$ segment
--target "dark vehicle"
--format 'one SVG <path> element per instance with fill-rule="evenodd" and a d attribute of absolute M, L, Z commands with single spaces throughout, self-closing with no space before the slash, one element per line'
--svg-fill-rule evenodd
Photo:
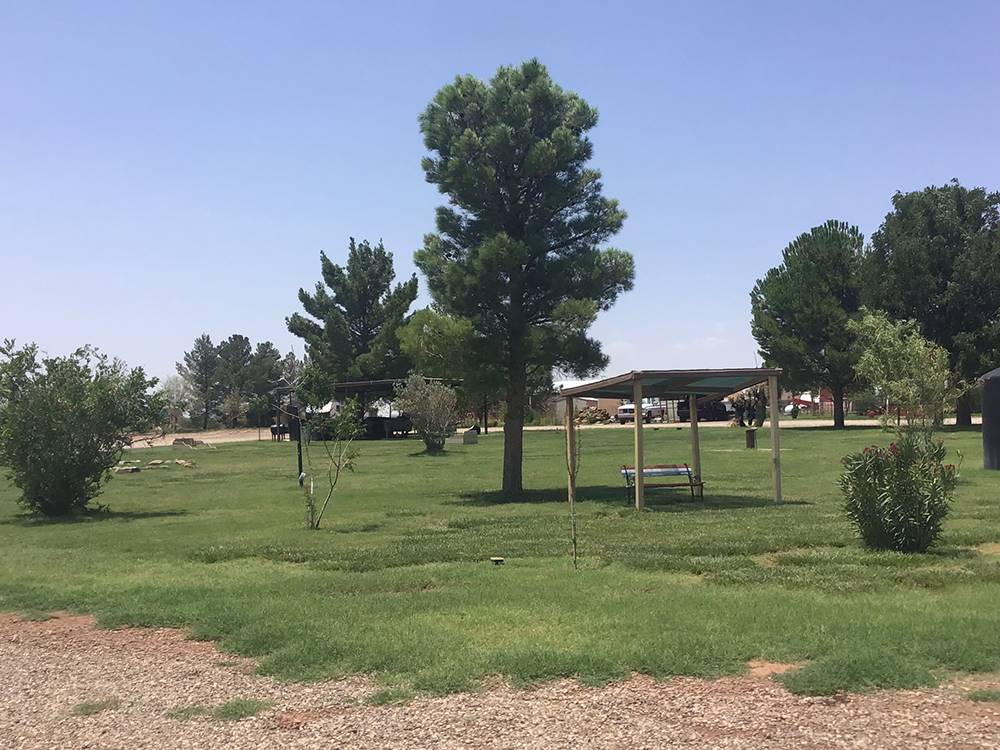
<path fill-rule="evenodd" d="M 412 429 L 411 419 L 405 415 L 393 417 L 383 417 L 373 416 L 364 418 L 365 439 L 388 439 L 402 437 L 406 437 Z"/>
<path fill-rule="evenodd" d="M 725 402 L 721 400 L 702 402 L 698 404 L 698 421 L 726 421 L 730 420 L 732 416 Z M 681 422 L 686 422 L 690 420 L 690 408 L 688 400 L 682 400 L 677 402 L 677 419 Z"/>

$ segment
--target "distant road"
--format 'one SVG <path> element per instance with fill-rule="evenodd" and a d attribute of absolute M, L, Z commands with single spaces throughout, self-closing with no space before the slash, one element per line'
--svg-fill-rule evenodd
<path fill-rule="evenodd" d="M 134 436 L 134 447 L 138 448 L 170 446 L 176 437 L 191 437 L 213 445 L 225 443 L 257 441 L 258 437 L 257 428 L 232 428 L 167 434 L 161 437 L 141 436 Z M 808 418 L 785 418 L 781 420 L 781 429 L 792 428 L 829 427 L 833 424 L 831 418 L 820 419 Z M 578 429 L 632 429 L 633 425 L 629 423 L 621 425 L 616 422 L 609 424 L 578 425 Z M 880 424 L 877 419 L 848 419 L 847 427 L 876 427 Z M 680 429 L 690 427 L 687 422 L 681 423 L 651 423 L 645 425 L 645 429 L 666 428 Z M 525 426 L 525 431 L 555 431 L 563 429 L 561 425 Z M 698 426 L 712 428 L 729 427 L 729 423 L 724 421 L 700 422 Z M 266 427 L 260 430 L 261 441 L 270 441 L 270 430 Z M 977 416 L 972 418 L 974 425 L 981 425 L 981 418 Z M 501 433 L 503 428 L 491 426 L 491 432 Z M 945 423 L 954 425 L 954 418 L 948 418 Z"/>

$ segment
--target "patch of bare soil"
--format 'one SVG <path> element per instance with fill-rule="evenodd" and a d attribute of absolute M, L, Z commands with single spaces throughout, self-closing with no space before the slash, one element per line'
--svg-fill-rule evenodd
<path fill-rule="evenodd" d="M 186 640 L 179 631 L 159 629 L 96 630 L 91 618 L 65 615 L 43 622 L 28 622 L 0 614 L 0 747 L 27 750 L 75 748 L 144 750 L 243 748 L 738 748 L 997 748 L 1000 743 L 1000 705 L 967 701 L 963 696 L 969 685 L 1000 684 L 1000 678 L 981 676 L 940 689 L 817 698 L 794 697 L 768 677 L 797 665 L 751 662 L 751 677 L 733 677 L 710 681 L 682 677 L 660 682 L 641 676 L 595 690 L 565 679 L 531 690 L 515 690 L 495 680 L 479 692 L 415 700 L 403 705 L 371 706 L 362 701 L 378 687 L 363 677 L 312 684 L 283 684 L 252 673 L 252 661 L 220 654 L 212 644 Z M 168 711 L 195 706 L 210 709 L 237 698 L 269 702 L 269 707 L 255 716 L 232 722 L 203 715 L 187 719 L 167 718 Z M 73 715 L 75 705 L 107 699 L 110 707 L 88 716 Z"/>
<path fill-rule="evenodd" d="M 751 660 L 748 664 L 748 670 L 751 677 L 762 679 L 782 674 L 801 668 L 804 664 L 775 662 L 760 660 Z"/>
<path fill-rule="evenodd" d="M 193 438 L 209 445 L 236 442 L 244 442 L 260 440 L 267 441 L 271 440 L 269 427 L 263 427 L 258 434 L 257 428 L 235 428 L 211 430 L 195 432 L 137 435 L 132 437 L 133 442 L 132 447 L 139 448 L 171 446 L 176 438 Z M 285 441 L 289 440 L 286 434 Z"/>

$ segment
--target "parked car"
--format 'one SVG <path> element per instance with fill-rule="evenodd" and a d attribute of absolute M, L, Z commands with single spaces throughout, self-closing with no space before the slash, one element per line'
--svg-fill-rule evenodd
<path fill-rule="evenodd" d="M 643 413 L 643 422 L 650 423 L 656 419 L 665 420 L 667 417 L 667 405 L 663 402 L 648 402 L 644 399 L 642 407 Z M 621 424 L 626 424 L 635 420 L 635 403 L 627 403 L 619 406 L 616 415 L 617 421 Z"/>
<path fill-rule="evenodd" d="M 731 410 L 732 408 L 730 404 L 723 400 L 714 400 L 716 401 L 701 402 L 698 406 L 698 421 L 727 421 L 731 419 L 733 415 Z M 690 408 L 688 400 L 680 400 L 677 405 L 677 417 L 678 421 L 690 421 Z"/>

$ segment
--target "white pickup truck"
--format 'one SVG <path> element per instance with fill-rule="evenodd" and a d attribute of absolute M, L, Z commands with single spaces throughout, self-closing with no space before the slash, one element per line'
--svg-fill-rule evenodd
<path fill-rule="evenodd" d="M 665 422 L 667 418 L 667 403 L 658 399 L 643 399 L 642 406 L 643 421 L 649 423 L 657 419 Z M 617 412 L 617 420 L 620 424 L 624 424 L 635 421 L 635 403 L 627 403 L 619 406 Z"/>

